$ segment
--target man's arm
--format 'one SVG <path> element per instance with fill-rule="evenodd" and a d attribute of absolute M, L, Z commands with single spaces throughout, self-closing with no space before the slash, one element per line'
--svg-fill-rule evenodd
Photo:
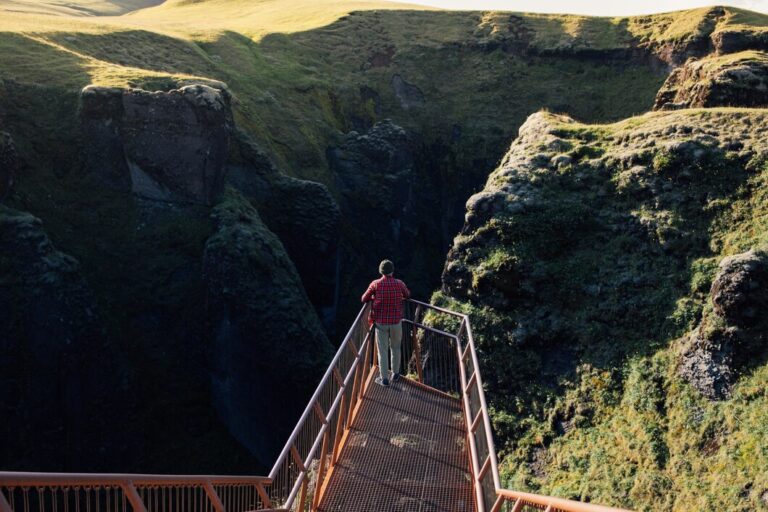
<path fill-rule="evenodd" d="M 403 281 L 401 279 L 400 281 L 403 297 L 405 299 L 409 299 L 411 295 L 410 291 Z"/>
<path fill-rule="evenodd" d="M 361 298 L 361 302 L 364 303 L 368 302 L 372 300 L 375 293 L 375 281 L 371 282 L 365 293 L 363 294 Z"/>

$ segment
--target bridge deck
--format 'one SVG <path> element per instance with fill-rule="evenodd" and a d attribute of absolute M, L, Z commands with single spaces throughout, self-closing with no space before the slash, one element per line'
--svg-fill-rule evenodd
<path fill-rule="evenodd" d="M 471 512 L 475 511 L 466 441 L 466 432 L 459 400 L 421 387 L 408 380 L 402 379 L 387 389 L 373 383 L 369 386 L 336 466 L 330 478 L 319 509 L 323 512 Z"/>

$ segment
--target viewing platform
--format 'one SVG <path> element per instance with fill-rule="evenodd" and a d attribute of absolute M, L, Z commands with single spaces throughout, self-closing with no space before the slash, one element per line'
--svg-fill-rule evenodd
<path fill-rule="evenodd" d="M 249 476 L 19 473 L 0 472 L 0 512 L 241 512 L 270 511 L 325 512 L 517 512 L 540 510 L 551 512 L 628 512 L 620 509 L 504 489 L 500 482 L 491 426 L 470 322 L 468 316 L 410 299 L 403 325 L 402 365 L 404 376 L 386 388 L 373 382 L 378 373 L 376 347 L 366 305 L 359 312 L 268 476 Z"/>

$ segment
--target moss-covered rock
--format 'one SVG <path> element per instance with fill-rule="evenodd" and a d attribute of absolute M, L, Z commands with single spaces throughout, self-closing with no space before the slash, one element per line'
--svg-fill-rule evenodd
<path fill-rule="evenodd" d="M 207 292 L 207 310 L 213 362 L 212 381 L 214 404 L 233 435 L 266 465 L 270 463 L 284 441 L 284 434 L 297 419 L 308 394 L 317 384 L 333 354 L 333 350 L 307 297 L 295 268 L 279 239 L 265 226 L 256 210 L 238 192 L 230 191 L 213 212 L 215 231 L 206 244 L 203 262 L 203 271 Z"/>
<path fill-rule="evenodd" d="M 529 117 L 498 168 L 489 177 L 484 189 L 469 199 L 464 227 L 452 246 L 443 274 L 443 288 L 434 299 L 471 313 L 500 444 L 506 456 L 503 472 L 510 486 L 586 500 L 617 504 L 637 509 L 681 510 L 688 506 L 674 497 L 677 486 L 699 486 L 699 504 L 727 508 L 757 506 L 758 495 L 722 496 L 719 485 L 709 485 L 715 475 L 725 475 L 732 486 L 760 480 L 761 464 L 741 464 L 736 471 L 710 467 L 688 443 L 708 443 L 697 422 L 685 427 L 678 420 L 717 399 L 726 409 L 755 381 L 768 356 L 767 328 L 754 312 L 763 310 L 763 255 L 758 251 L 722 259 L 763 244 L 768 232 L 764 217 L 767 143 L 761 134 L 768 117 L 763 110 L 705 109 L 649 114 L 609 125 L 583 125 L 567 117 L 542 112 Z M 714 448 L 722 459 L 738 464 L 727 448 Z M 683 459 L 696 461 L 692 470 L 680 465 Z M 743 440 L 747 428 L 734 427 Z M 750 457 L 760 458 L 750 447 Z"/>

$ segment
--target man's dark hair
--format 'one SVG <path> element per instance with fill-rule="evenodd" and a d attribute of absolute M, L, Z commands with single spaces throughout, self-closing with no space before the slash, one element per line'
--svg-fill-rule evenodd
<path fill-rule="evenodd" d="M 384 275 L 391 275 L 394 271 L 394 265 L 391 260 L 385 259 L 380 263 L 379 268 L 379 272 Z"/>

